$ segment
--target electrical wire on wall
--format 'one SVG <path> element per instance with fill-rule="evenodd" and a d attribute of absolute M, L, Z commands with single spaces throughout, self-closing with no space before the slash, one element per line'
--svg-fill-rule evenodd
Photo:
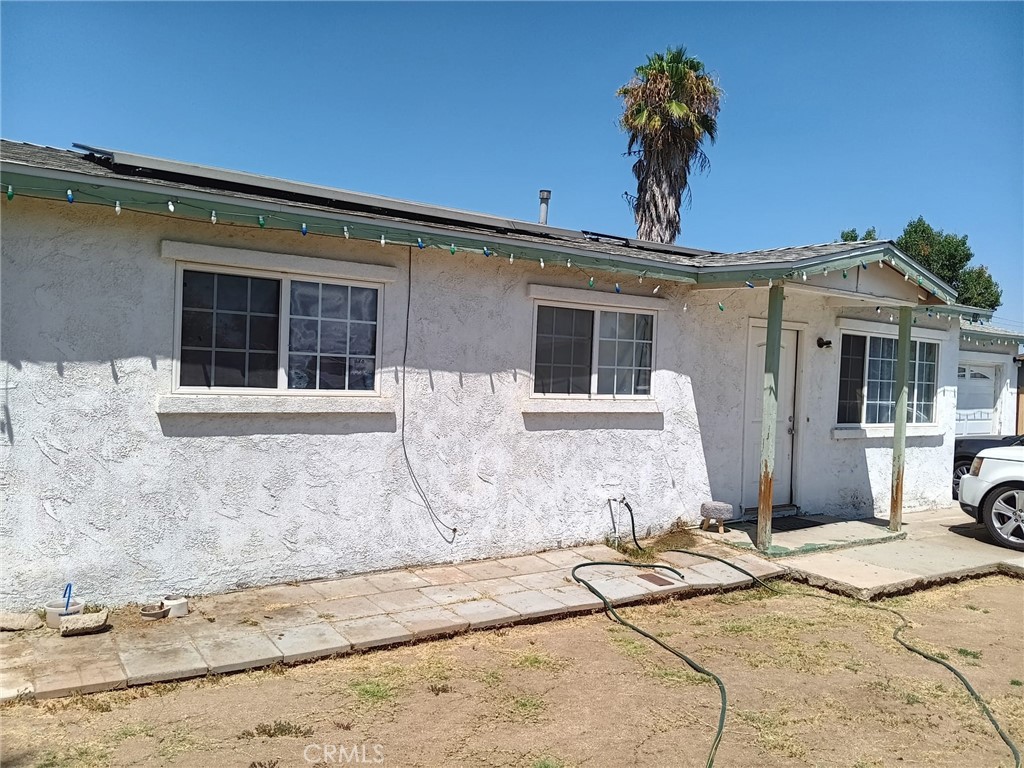
<path fill-rule="evenodd" d="M 457 528 L 447 524 L 439 517 L 417 478 L 408 453 L 405 431 L 406 427 L 406 392 L 407 362 L 410 328 L 412 272 L 412 249 L 409 247 L 409 254 L 407 284 L 407 303 L 406 307 L 404 345 L 402 360 L 401 395 L 402 415 L 400 432 L 403 455 L 413 487 L 421 498 L 435 528 L 445 541 L 450 544 L 454 542 L 457 532 Z"/>

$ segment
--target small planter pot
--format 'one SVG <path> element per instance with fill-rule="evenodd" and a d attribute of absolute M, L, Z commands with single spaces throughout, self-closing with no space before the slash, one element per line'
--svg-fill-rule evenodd
<path fill-rule="evenodd" d="M 167 617 L 170 611 L 170 607 L 166 606 L 162 603 L 157 604 L 143 605 L 140 609 L 140 615 L 143 620 L 157 620 Z"/>
<path fill-rule="evenodd" d="M 163 605 L 169 609 L 169 617 L 178 618 L 187 616 L 189 611 L 188 600 L 186 597 L 178 595 L 168 595 L 163 598 Z"/>
<path fill-rule="evenodd" d="M 82 614 L 84 607 L 84 601 L 72 599 L 65 609 L 66 601 L 63 599 L 49 602 L 44 605 L 46 617 L 46 624 L 48 628 L 59 629 L 61 617 Z"/>

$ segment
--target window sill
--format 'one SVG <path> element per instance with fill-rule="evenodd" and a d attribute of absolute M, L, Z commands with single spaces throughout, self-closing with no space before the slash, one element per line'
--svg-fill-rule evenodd
<path fill-rule="evenodd" d="M 889 438 L 894 437 L 894 425 L 871 425 L 869 426 L 851 427 L 837 426 L 832 428 L 831 435 L 833 440 L 854 439 Z M 906 430 L 906 437 L 939 436 L 944 435 L 946 431 L 942 426 L 935 424 L 924 424 L 912 425 L 908 424 Z"/>
<path fill-rule="evenodd" d="M 662 412 L 656 401 L 652 399 L 632 399 L 628 400 L 572 398 L 533 398 L 524 403 L 521 410 L 525 414 L 558 414 L 571 413 L 594 414 L 623 414 L 638 413 L 649 414 Z"/>
<path fill-rule="evenodd" d="M 163 415 L 216 414 L 396 414 L 393 400 L 372 396 L 300 396 L 192 394 L 176 394 L 159 397 L 156 412 Z"/>

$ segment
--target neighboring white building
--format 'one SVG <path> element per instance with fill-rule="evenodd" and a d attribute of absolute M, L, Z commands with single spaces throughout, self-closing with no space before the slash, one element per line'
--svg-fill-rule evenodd
<path fill-rule="evenodd" d="M 956 436 L 994 435 L 1012 435 L 1017 433 L 1017 388 L 1019 363 L 1015 359 L 1018 349 L 1020 334 L 990 324 L 993 311 L 970 307 L 961 307 L 960 332 L 960 353 L 957 380 Z"/>
<path fill-rule="evenodd" d="M 521 553 L 603 539 L 610 532 L 609 499 L 628 497 L 642 534 L 697 520 L 701 503 L 713 498 L 747 508 L 757 506 L 768 284 L 785 284 L 774 504 L 805 513 L 888 514 L 893 445 L 896 321 L 900 307 L 916 307 L 903 505 L 909 509 L 949 505 L 960 329 L 945 308 L 953 292 L 887 241 L 840 243 L 739 254 L 722 254 L 579 232 L 112 152 L 73 152 L 6 142 L 0 147 L 3 199 L 1 353 L 4 367 L 0 461 L 4 493 L 0 523 L 0 606 L 34 606 L 69 582 L 88 600 L 113 603 L 405 566 Z"/>

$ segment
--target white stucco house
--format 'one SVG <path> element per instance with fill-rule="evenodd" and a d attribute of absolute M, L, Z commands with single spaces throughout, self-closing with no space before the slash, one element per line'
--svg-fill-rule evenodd
<path fill-rule="evenodd" d="M 0 148 L 2 236 L 0 343 L 3 371 L 0 452 L 0 606 L 34 606 L 69 582 L 87 599 L 112 603 L 405 566 L 506 555 L 600 540 L 610 532 L 609 498 L 629 497 L 643 533 L 697 520 L 701 503 L 715 498 L 749 510 L 765 504 L 763 469 L 771 452 L 767 509 L 856 516 L 890 512 L 900 315 L 907 319 L 909 372 L 903 505 L 906 509 L 948 505 L 962 333 L 951 289 L 886 241 L 829 244 L 734 254 L 659 245 L 98 149 L 63 150 L 5 141 Z M 769 394 L 777 418 L 764 423 L 766 351 L 779 372 Z"/>

